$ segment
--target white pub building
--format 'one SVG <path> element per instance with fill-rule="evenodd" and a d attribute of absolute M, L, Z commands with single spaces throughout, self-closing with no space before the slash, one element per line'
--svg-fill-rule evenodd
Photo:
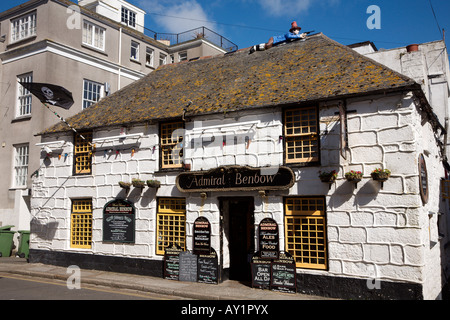
<path fill-rule="evenodd" d="M 445 179 L 449 168 L 445 155 L 446 131 L 433 112 L 420 84 L 318 33 L 303 40 L 249 55 L 246 50 L 162 67 L 67 120 L 85 139 L 61 123 L 41 133 L 41 166 L 33 179 L 30 261 L 52 264 L 165 277 L 168 248 L 193 254 L 217 256 L 217 282 L 233 279 L 255 282 L 252 271 L 254 261 L 290 260 L 293 264 L 295 291 L 331 297 L 361 299 L 440 299 L 445 282 L 448 204 Z"/>

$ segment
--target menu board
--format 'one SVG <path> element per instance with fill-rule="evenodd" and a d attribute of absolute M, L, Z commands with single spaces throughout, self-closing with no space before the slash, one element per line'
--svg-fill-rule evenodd
<path fill-rule="evenodd" d="M 197 282 L 197 274 L 198 270 L 197 266 L 198 264 L 197 259 L 198 259 L 197 255 L 195 255 L 189 252 L 181 252 L 179 258 L 179 281 Z"/>
<path fill-rule="evenodd" d="M 211 247 L 211 254 L 207 255 L 202 254 L 198 256 L 198 282 L 203 283 L 214 284 L 218 284 L 218 259 L 216 251 Z"/>
<path fill-rule="evenodd" d="M 194 254 L 210 254 L 211 250 L 211 226 L 207 218 L 203 217 L 200 217 L 195 220 L 193 230 L 194 242 L 193 246 L 193 250 Z"/>
<path fill-rule="evenodd" d="M 271 264 L 272 260 L 262 259 L 260 258 L 260 254 L 256 253 L 252 258 L 251 262 L 252 280 L 252 287 L 257 288 L 270 289 L 271 271 Z"/>
<path fill-rule="evenodd" d="M 103 241 L 106 242 L 131 243 L 135 243 L 135 209 L 133 203 L 123 200 L 118 199 L 107 203 L 103 210 Z"/>
<path fill-rule="evenodd" d="M 174 244 L 165 248 L 164 261 L 164 278 L 170 280 L 179 280 L 179 273 L 180 257 L 180 253 L 183 251 L 181 247 L 175 244 Z"/>
<path fill-rule="evenodd" d="M 279 238 L 278 225 L 276 221 L 270 218 L 264 218 L 259 225 L 259 246 L 260 258 L 265 259 L 277 259 L 279 254 Z"/>
<path fill-rule="evenodd" d="M 280 252 L 278 259 L 272 261 L 271 276 L 271 290 L 278 291 L 290 293 L 296 293 L 296 266 L 295 261 L 289 253 L 285 252 Z"/>

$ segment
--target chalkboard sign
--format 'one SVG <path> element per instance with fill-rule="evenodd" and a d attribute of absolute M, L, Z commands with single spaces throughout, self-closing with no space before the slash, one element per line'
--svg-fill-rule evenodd
<path fill-rule="evenodd" d="M 264 218 L 259 225 L 259 246 L 260 258 L 265 259 L 277 259 L 279 254 L 279 238 L 278 225 L 276 221 L 270 218 Z"/>
<path fill-rule="evenodd" d="M 165 248 L 164 263 L 164 277 L 165 279 L 174 280 L 179 280 L 179 267 L 180 253 L 183 251 L 181 247 L 175 244 L 174 244 Z"/>
<path fill-rule="evenodd" d="M 251 262 L 252 280 L 252 288 L 258 288 L 269 289 L 271 281 L 271 260 L 263 259 L 260 258 L 260 254 L 256 253 L 252 258 Z"/>
<path fill-rule="evenodd" d="M 103 242 L 129 243 L 135 243 L 135 209 L 133 203 L 123 200 L 118 199 L 107 203 L 103 210 Z"/>
<path fill-rule="evenodd" d="M 211 254 L 207 255 L 202 254 L 198 256 L 198 282 L 203 283 L 214 284 L 218 284 L 218 259 L 216 251 L 211 247 Z"/>
<path fill-rule="evenodd" d="M 197 282 L 197 259 L 197 255 L 192 254 L 189 252 L 181 252 L 179 258 L 179 281 L 196 282 Z"/>
<path fill-rule="evenodd" d="M 271 289 L 275 291 L 285 292 L 290 293 L 296 293 L 296 268 L 295 261 L 289 253 L 285 252 L 280 252 L 278 259 L 272 261 L 271 276 Z"/>
<path fill-rule="evenodd" d="M 193 235 L 194 237 L 193 252 L 198 255 L 203 254 L 209 255 L 211 251 L 211 227 L 209 222 L 207 218 L 203 217 L 200 217 L 195 220 L 194 224 Z"/>

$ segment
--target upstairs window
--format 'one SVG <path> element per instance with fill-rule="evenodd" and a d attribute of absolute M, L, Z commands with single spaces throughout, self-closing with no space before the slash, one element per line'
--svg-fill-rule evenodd
<path fill-rule="evenodd" d="M 180 52 L 179 55 L 179 62 L 186 61 L 187 61 L 187 53 L 186 51 L 184 52 Z"/>
<path fill-rule="evenodd" d="M 182 142 L 183 141 L 182 130 L 184 127 L 184 122 L 171 122 L 169 123 L 161 123 L 160 128 L 160 139 L 161 155 L 162 161 L 161 166 L 163 169 L 168 168 L 181 168 L 183 155 Z"/>
<path fill-rule="evenodd" d="M 91 174 L 92 170 L 92 151 L 93 153 L 92 146 L 92 132 L 86 132 L 81 134 L 85 139 L 82 138 L 79 134 L 75 134 L 74 155 L 74 171 L 75 175 Z"/>
<path fill-rule="evenodd" d="M 18 117 L 31 115 L 32 99 L 32 95 L 30 91 L 18 83 L 17 82 L 18 90 L 18 94 L 17 107 L 16 116 Z M 32 73 L 28 73 L 30 74 L 25 74 L 17 77 L 18 82 L 27 83 L 29 83 L 33 82 L 33 77 Z"/>
<path fill-rule="evenodd" d="M 134 41 L 131 41 L 131 50 L 130 59 L 138 61 L 139 59 L 139 43 Z"/>
<path fill-rule="evenodd" d="M 27 184 L 28 171 L 29 155 L 29 145 L 28 144 L 15 147 L 14 171 L 14 187 L 25 187 Z"/>
<path fill-rule="evenodd" d="M 102 98 L 103 86 L 102 84 L 87 80 L 83 80 L 83 109 L 85 109 L 89 107 L 97 102 Z"/>
<path fill-rule="evenodd" d="M 136 26 L 136 13 L 124 7 L 122 7 L 121 12 L 121 22 L 125 24 L 130 27 L 135 28 Z"/>
<path fill-rule="evenodd" d="M 86 21 L 84 21 L 83 26 L 83 44 L 94 47 L 95 48 L 104 51 L 105 49 L 105 29 Z"/>
<path fill-rule="evenodd" d="M 147 47 L 146 50 L 146 65 L 152 67 L 154 66 L 154 50 L 149 47 Z"/>
<path fill-rule="evenodd" d="M 317 110 L 316 106 L 307 108 L 290 109 L 285 111 L 284 116 L 285 151 L 285 163 L 290 164 L 315 162 L 319 161 L 319 128 Z"/>
<path fill-rule="evenodd" d="M 14 42 L 28 38 L 36 35 L 36 12 L 18 18 L 11 21 L 11 27 L 12 31 L 11 34 L 11 38 L 12 42 Z"/>
<path fill-rule="evenodd" d="M 160 53 L 159 60 L 159 65 L 161 66 L 167 64 L 167 55 Z"/>

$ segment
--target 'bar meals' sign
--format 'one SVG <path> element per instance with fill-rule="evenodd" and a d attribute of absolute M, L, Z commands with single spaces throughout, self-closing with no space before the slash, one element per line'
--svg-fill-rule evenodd
<path fill-rule="evenodd" d="M 226 191 L 243 191 L 266 190 L 286 190 L 292 187 L 295 181 L 293 173 L 291 169 L 286 167 L 272 168 L 253 168 L 245 166 L 228 166 L 226 167 L 221 167 L 207 171 L 181 173 L 177 178 L 177 187 L 182 192 Z"/>

